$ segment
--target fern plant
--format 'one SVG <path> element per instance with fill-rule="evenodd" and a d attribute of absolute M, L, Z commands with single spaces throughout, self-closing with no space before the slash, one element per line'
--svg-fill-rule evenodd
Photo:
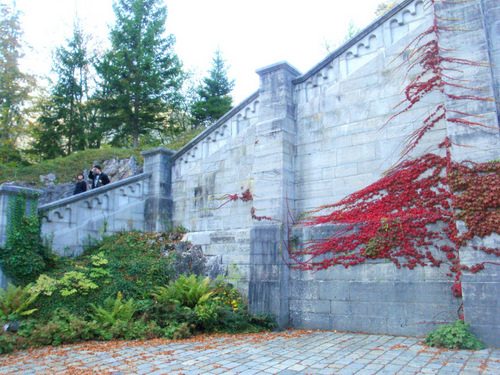
<path fill-rule="evenodd" d="M 108 297 L 104 302 L 104 306 L 97 306 L 91 302 L 90 306 L 94 312 L 89 315 L 100 324 L 106 326 L 112 326 L 119 322 L 123 322 L 128 323 L 132 320 L 133 316 L 137 310 L 137 304 L 132 298 L 127 301 L 124 301 L 120 292 L 116 298 Z"/>
<path fill-rule="evenodd" d="M 439 347 L 443 347 L 451 349 L 456 349 L 479 350 L 484 348 L 484 344 L 469 331 L 470 323 L 465 323 L 459 319 L 453 324 L 443 325 L 432 331 L 426 336 L 425 343 L 430 346 Z"/>
<path fill-rule="evenodd" d="M 164 287 L 156 287 L 156 292 L 152 295 L 161 303 L 165 303 L 172 302 L 192 309 L 196 306 L 206 303 L 214 293 L 211 287 L 209 278 L 207 277 L 197 276 L 193 274 L 189 276 L 184 274 L 168 286 Z"/>
<path fill-rule="evenodd" d="M 5 290 L 0 287 L 0 321 L 12 321 L 17 320 L 22 316 L 26 316 L 31 314 L 37 310 L 28 308 L 36 299 L 38 297 L 38 293 L 32 293 L 31 288 L 32 284 L 29 284 L 24 287 L 20 286 L 17 287 L 10 282 Z"/>

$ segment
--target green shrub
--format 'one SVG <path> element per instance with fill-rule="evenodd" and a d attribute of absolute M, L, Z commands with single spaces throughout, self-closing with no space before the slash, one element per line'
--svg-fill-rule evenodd
<path fill-rule="evenodd" d="M 36 346 L 50 345 L 57 346 L 64 344 L 72 344 L 77 342 L 97 339 L 101 337 L 99 328 L 95 322 L 88 322 L 64 309 L 54 311 L 52 318 L 47 322 L 40 322 L 24 333 L 28 338 L 31 345 Z"/>
<path fill-rule="evenodd" d="M 190 331 L 195 329 L 197 325 L 198 319 L 194 310 L 190 308 L 174 303 L 176 302 L 168 301 L 161 303 L 155 301 L 143 312 L 149 319 L 157 322 L 159 326 L 165 329 L 171 329 L 171 333 L 176 331 L 175 327 L 186 324 Z"/>
<path fill-rule="evenodd" d="M 17 343 L 16 340 L 15 335 L 7 333 L 0 331 L 0 355 L 2 354 L 6 354 L 12 352 L 15 348 Z"/>
<path fill-rule="evenodd" d="M 32 284 L 22 287 L 21 286 L 17 287 L 10 283 L 9 283 L 6 290 L 0 288 L 0 321 L 6 322 L 7 321 L 13 321 L 18 320 L 22 317 L 27 316 L 36 311 L 36 309 L 29 309 L 29 307 L 37 298 L 38 294 L 33 294 L 31 290 Z"/>
<path fill-rule="evenodd" d="M 216 321 L 209 322 L 205 322 L 206 329 L 211 331 L 231 333 L 252 332 L 257 332 L 274 329 L 277 325 L 273 317 L 265 314 L 251 314 L 248 309 L 248 305 L 238 289 L 234 288 L 232 284 L 226 282 L 221 278 L 217 278 L 214 282 L 214 293 L 213 298 L 220 305 L 216 313 L 218 317 Z"/>
<path fill-rule="evenodd" d="M 443 347 L 451 349 L 456 349 L 479 350 L 484 348 L 484 344 L 469 331 L 470 325 L 469 323 L 465 323 L 461 320 L 457 320 L 454 324 L 443 325 L 432 331 L 426 336 L 425 343 L 430 346 L 437 347 Z"/>
<path fill-rule="evenodd" d="M 193 334 L 190 328 L 192 326 L 188 323 L 184 322 L 180 323 L 174 322 L 175 323 L 170 323 L 167 327 L 163 329 L 163 337 L 170 339 L 177 340 L 191 337 Z"/>
<path fill-rule="evenodd" d="M 274 328 L 275 324 L 270 317 L 250 314 L 246 302 L 238 290 L 220 278 L 212 282 L 208 278 L 194 275 L 182 275 L 173 282 L 175 257 L 171 241 L 178 239 L 179 234 L 159 233 L 121 232 L 107 237 L 87 249 L 82 256 L 72 259 L 59 259 L 56 267 L 41 275 L 30 289 L 34 293 L 39 295 L 30 307 L 38 309 L 28 319 L 21 322 L 21 328 L 14 339 L 24 338 L 30 346 L 69 344 L 87 340 L 136 339 L 148 339 L 158 337 L 177 339 L 189 337 L 198 332 L 225 332 L 230 333 L 255 332 Z M 6 350 L 11 350 L 12 337 L 2 338 Z M 14 350 L 21 346 L 14 344 Z"/>
<path fill-rule="evenodd" d="M 234 288 L 232 284 L 226 282 L 223 278 L 219 276 L 214 282 L 214 298 L 220 299 L 222 303 L 230 307 L 234 310 L 243 309 L 247 309 L 248 307 L 242 296 L 238 289 Z"/>
<path fill-rule="evenodd" d="M 249 313 L 248 306 L 242 297 L 240 292 L 221 279 L 217 279 L 212 284 L 209 279 L 193 275 L 181 275 L 177 280 L 166 287 L 157 287 L 157 292 L 152 294 L 158 302 L 156 309 L 152 309 L 152 314 L 159 323 L 164 325 L 166 330 L 176 327 L 183 323 L 191 330 L 206 332 L 223 332 L 227 333 L 256 332 L 272 329 L 276 326 L 274 319 L 267 316 L 257 316 Z"/>
<path fill-rule="evenodd" d="M 135 321 L 116 320 L 112 325 L 106 323 L 94 321 L 87 321 L 63 309 L 55 311 L 53 317 L 47 322 L 40 322 L 23 331 L 22 335 L 27 337 L 31 346 L 43 346 L 48 345 L 57 346 L 65 344 L 72 344 L 83 341 L 96 340 L 102 340 L 123 339 L 128 340 L 141 339 L 141 340 L 161 337 L 164 333 L 162 329 L 153 321 L 148 322 L 142 319 Z"/>
<path fill-rule="evenodd" d="M 171 260 L 177 255 L 169 252 L 172 246 L 167 233 L 144 233 L 136 231 L 120 232 L 106 237 L 100 242 L 85 250 L 84 255 L 92 255 L 102 252 L 109 262 L 107 266 L 113 276 L 112 282 L 106 286 L 107 296 L 114 295 L 120 292 L 127 298 L 133 298 L 137 300 L 147 298 L 157 285 L 167 285 L 174 276 L 174 271 Z"/>
<path fill-rule="evenodd" d="M 47 321 L 51 318 L 53 310 L 58 309 L 65 309 L 75 315 L 85 316 L 89 310 L 88 302 L 93 302 L 99 304 L 109 296 L 105 287 L 110 283 L 111 277 L 111 273 L 108 266 L 108 261 L 102 252 L 94 255 L 82 257 L 75 259 L 61 261 L 58 268 L 48 273 L 40 275 L 32 289 L 40 295 L 35 306 L 39 309 L 37 313 L 38 318 L 43 321 Z"/>
<path fill-rule="evenodd" d="M 247 306 L 240 306 L 240 308 L 236 309 L 229 305 L 221 303 L 221 300 L 215 299 L 205 304 L 196 306 L 194 310 L 198 319 L 198 323 L 197 328 L 202 331 L 209 333 L 211 332 L 226 333 L 259 332 L 272 329 L 276 327 L 276 323 L 272 317 L 265 315 L 255 315 L 248 312 Z"/>
<path fill-rule="evenodd" d="M 123 296 L 120 294 L 115 298 L 108 297 L 104 302 L 104 306 L 97 306 L 90 304 L 93 311 L 90 315 L 99 328 L 101 338 L 106 340 L 115 339 L 124 339 L 128 340 L 137 339 L 149 339 L 163 336 L 163 331 L 159 325 L 154 321 L 147 321 L 144 315 L 141 319 L 134 321 L 133 317 L 137 310 L 137 304 L 132 298 L 127 301 L 123 301 Z"/>
<path fill-rule="evenodd" d="M 183 274 L 176 280 L 167 287 L 156 287 L 156 293 L 152 294 L 160 303 L 173 302 L 185 307 L 192 308 L 207 302 L 214 293 L 210 284 L 210 279 L 207 277 L 197 276 L 193 274 L 189 276 Z"/>
<path fill-rule="evenodd" d="M 62 297 L 70 296 L 78 293 L 86 296 L 90 290 L 99 288 L 99 284 L 105 284 L 109 283 L 111 275 L 109 270 L 103 267 L 107 266 L 108 260 L 104 257 L 103 253 L 91 256 L 89 261 L 90 265 L 84 265 L 76 264 L 72 265 L 70 269 L 62 273 L 60 278 L 49 277 L 46 273 L 39 276 L 33 288 L 36 292 L 49 296 L 58 291 Z"/>
<path fill-rule="evenodd" d="M 136 321 L 127 322 L 123 321 L 118 321 L 111 326 L 107 327 L 105 331 L 101 329 L 101 332 L 105 332 L 105 339 L 113 339 L 136 340 L 146 340 L 164 336 L 164 331 L 153 321 L 146 321 L 141 319 Z"/>
<path fill-rule="evenodd" d="M 104 306 L 96 306 L 94 303 L 89 303 L 94 313 L 91 313 L 91 317 L 96 320 L 99 325 L 104 326 L 112 326 L 118 323 L 123 323 L 127 324 L 132 321 L 133 316 L 137 310 L 137 306 L 134 300 L 130 298 L 127 302 L 122 301 L 122 295 L 118 294 L 117 298 L 108 297 L 104 302 Z"/>
<path fill-rule="evenodd" d="M 54 309 L 66 309 L 73 314 L 80 316 L 86 316 L 91 310 L 89 303 L 99 306 L 109 297 L 115 297 L 120 292 L 126 300 L 132 298 L 138 302 L 141 314 L 148 303 L 141 302 L 149 298 L 156 285 L 167 285 L 173 277 L 174 273 L 171 260 L 177 255 L 163 255 L 172 247 L 168 233 L 144 233 L 133 231 L 117 233 L 106 237 L 101 241 L 86 249 L 83 255 L 73 259 L 61 258 L 58 262 L 57 267 L 39 277 L 34 288 L 41 293 L 34 307 L 38 308 L 36 314 L 39 320 L 47 322 L 50 318 Z"/>

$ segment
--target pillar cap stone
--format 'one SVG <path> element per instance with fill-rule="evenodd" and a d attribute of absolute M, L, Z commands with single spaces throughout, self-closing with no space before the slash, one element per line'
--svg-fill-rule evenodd
<path fill-rule="evenodd" d="M 43 191 L 43 190 L 25 187 L 19 186 L 9 185 L 5 184 L 1 184 L 0 187 L 0 191 L 5 194 L 19 194 L 23 193 L 32 196 L 36 196 L 40 195 Z"/>
<path fill-rule="evenodd" d="M 156 154 L 162 154 L 172 155 L 176 153 L 176 151 L 160 147 L 156 148 L 155 148 L 141 152 L 141 156 L 142 155 L 145 157 L 150 156 Z"/>
<path fill-rule="evenodd" d="M 282 62 L 275 63 L 256 70 L 256 73 L 260 76 L 271 72 L 280 70 L 285 69 L 292 73 L 293 75 L 300 76 L 302 73 L 296 68 L 287 62 L 285 61 L 280 61 Z"/>

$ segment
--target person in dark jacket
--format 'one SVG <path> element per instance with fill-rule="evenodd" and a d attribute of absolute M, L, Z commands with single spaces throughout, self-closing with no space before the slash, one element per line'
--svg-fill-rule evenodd
<path fill-rule="evenodd" d="M 91 185 L 92 189 L 106 185 L 110 183 L 110 181 L 107 175 L 103 173 L 101 168 L 99 165 L 95 165 L 89 172 L 88 177 L 92 180 L 92 184 Z"/>
<path fill-rule="evenodd" d="M 73 195 L 75 195 L 87 191 L 87 182 L 84 180 L 84 176 L 81 172 L 77 177 L 77 182 L 74 189 Z"/>

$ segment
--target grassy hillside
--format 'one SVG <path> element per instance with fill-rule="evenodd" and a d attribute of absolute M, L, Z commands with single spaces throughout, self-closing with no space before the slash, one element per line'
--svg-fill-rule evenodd
<path fill-rule="evenodd" d="M 95 161 L 107 160 L 113 158 L 130 158 L 133 154 L 141 166 L 143 162 L 142 154 L 140 154 L 141 150 L 135 149 L 120 149 L 106 148 L 104 149 L 96 149 L 81 151 L 68 156 L 45 161 L 40 163 L 24 167 L 19 167 L 1 166 L 0 171 L 0 183 L 8 181 L 28 181 L 39 185 L 40 181 L 39 176 L 51 173 L 55 173 L 57 177 L 56 183 L 64 183 L 69 182 L 79 173 L 84 169 L 89 169 Z"/>
<path fill-rule="evenodd" d="M 113 158 L 123 159 L 130 158 L 133 154 L 139 165 L 143 165 L 143 159 L 141 152 L 145 149 L 133 149 L 103 148 L 81 151 L 77 152 L 69 156 L 54 159 L 24 167 L 14 167 L 0 164 L 0 184 L 7 181 L 21 181 L 32 182 L 36 186 L 40 184 L 40 180 L 39 176 L 51 173 L 55 173 L 57 177 L 56 183 L 64 183 L 69 182 L 79 173 L 84 169 L 89 169 L 94 163 Z M 204 129 L 196 129 L 182 134 L 174 141 L 162 147 L 174 150 L 178 150 L 200 133 Z"/>

